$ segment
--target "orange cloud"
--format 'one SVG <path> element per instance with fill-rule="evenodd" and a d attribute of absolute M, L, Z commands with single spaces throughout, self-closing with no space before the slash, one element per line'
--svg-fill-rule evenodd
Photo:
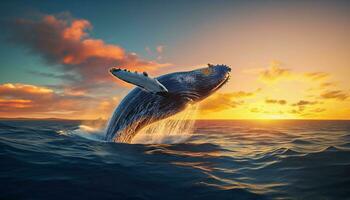
<path fill-rule="evenodd" d="M 297 108 L 298 109 L 293 109 L 289 111 L 289 112 L 293 114 L 297 114 L 303 116 L 310 116 L 314 114 L 315 113 L 323 112 L 325 109 L 318 108 L 310 109 L 310 107 L 316 104 L 320 104 L 320 102 L 316 101 L 301 100 L 293 104 L 290 105 Z"/>
<path fill-rule="evenodd" d="M 277 100 L 279 99 L 267 99 L 266 98 L 265 103 L 271 104 L 275 104 L 284 105 L 288 102 L 287 101 L 283 99 Z"/>
<path fill-rule="evenodd" d="M 319 103 L 316 101 L 309 101 L 305 100 L 301 100 L 298 102 L 291 105 L 294 106 L 302 106 L 309 105 L 313 105 Z"/>
<path fill-rule="evenodd" d="M 299 115 L 305 117 L 315 117 L 319 115 L 319 113 L 321 113 L 327 110 L 324 108 L 316 108 L 310 109 L 304 106 L 299 106 L 298 109 L 293 109 L 289 111 L 289 113 Z"/>
<path fill-rule="evenodd" d="M 244 104 L 244 101 L 240 99 L 251 97 L 255 95 L 255 93 L 260 91 L 260 89 L 259 89 L 254 92 L 250 92 L 240 91 L 228 93 L 216 93 L 211 96 L 200 103 L 200 111 L 203 112 L 216 112 L 237 107 Z"/>
<path fill-rule="evenodd" d="M 318 113 L 326 111 L 326 109 L 324 108 L 316 108 L 309 111 L 312 111 L 310 112 Z"/>
<path fill-rule="evenodd" d="M 63 32 L 63 36 L 65 39 L 76 40 L 78 41 L 83 37 L 87 36 L 87 33 L 84 31 L 87 29 L 91 29 L 92 27 L 92 26 L 89 21 L 85 20 L 75 20 L 73 21 L 72 21 L 70 26 L 66 28 Z M 50 16 L 45 16 L 43 20 L 45 20 L 49 23 L 53 24 L 55 23 L 59 23 L 55 16 L 49 15 Z"/>
<path fill-rule="evenodd" d="M 0 105 L 1 107 L 14 108 L 21 108 L 30 107 L 32 102 L 31 100 L 17 99 L 0 99 Z"/>
<path fill-rule="evenodd" d="M 323 89 L 335 86 L 338 85 L 334 82 L 324 82 L 320 84 L 320 89 Z"/>
<path fill-rule="evenodd" d="M 333 90 L 331 91 L 327 91 L 321 94 L 321 98 L 326 99 L 334 99 L 342 101 L 342 100 L 346 100 L 349 96 L 350 95 L 341 90 Z"/>
<path fill-rule="evenodd" d="M 260 71 L 259 76 L 261 80 L 266 81 L 272 82 L 280 79 L 283 78 L 289 77 L 291 74 L 291 70 L 286 68 L 283 68 L 281 67 L 279 62 L 272 62 L 269 68 L 264 70 Z"/>
<path fill-rule="evenodd" d="M 255 107 L 253 108 L 252 109 L 251 107 L 250 112 L 256 113 L 260 113 L 261 112 L 259 108 Z"/>
<path fill-rule="evenodd" d="M 0 117 L 57 117 L 81 119 L 82 118 L 95 118 L 100 117 L 107 118 L 111 113 L 119 100 L 118 98 L 89 97 L 82 94 L 58 93 L 46 87 L 17 83 L 8 83 L 0 85 Z"/>
<path fill-rule="evenodd" d="M 93 28 L 90 22 L 84 19 L 75 19 L 70 16 L 64 15 L 44 15 L 39 20 L 23 19 L 18 19 L 12 27 L 13 32 L 12 39 L 15 43 L 28 48 L 34 53 L 41 55 L 48 63 L 59 64 L 53 66 L 57 67 L 64 72 L 74 73 L 77 78 L 72 78 L 73 86 L 79 85 L 85 87 L 85 89 L 92 89 L 88 86 L 96 87 L 96 85 L 111 84 L 114 78 L 108 75 L 108 69 L 112 67 L 117 66 L 134 70 L 155 70 L 167 64 L 160 64 L 156 62 L 144 60 L 134 53 L 128 52 L 120 46 L 113 44 L 106 44 L 103 40 L 91 38 L 88 31 Z M 158 46 L 157 50 L 163 51 L 163 47 Z"/>
<path fill-rule="evenodd" d="M 11 94 L 16 94 L 17 92 L 21 93 L 30 94 L 49 94 L 53 92 L 51 89 L 44 87 L 40 87 L 32 85 L 17 83 L 14 84 L 10 83 L 7 83 L 0 85 L 0 94 L 4 95 Z"/>
<path fill-rule="evenodd" d="M 299 72 L 295 72 L 290 69 L 283 67 L 281 63 L 276 61 L 272 62 L 268 68 L 264 69 L 253 69 L 247 70 L 244 72 L 251 73 L 258 73 L 259 75 L 259 79 L 264 82 L 269 83 L 275 83 L 281 80 L 294 80 L 303 81 L 308 80 L 315 81 L 319 81 L 327 79 L 330 75 L 329 73 L 323 72 L 304 72 L 306 73 Z"/>
<path fill-rule="evenodd" d="M 240 91 L 229 93 L 228 94 L 233 98 L 241 98 L 250 97 L 255 95 L 255 93 L 260 91 L 260 89 L 258 89 L 254 92 L 250 92 Z"/>
<path fill-rule="evenodd" d="M 63 63 L 66 64 L 79 64 L 85 61 L 90 58 L 97 58 L 112 59 L 116 59 L 120 60 L 124 59 L 125 53 L 123 49 L 119 47 L 112 45 L 107 45 L 101 40 L 87 39 L 82 41 L 81 42 L 81 49 L 82 51 L 78 54 L 72 55 L 74 54 L 64 56 L 63 59 Z"/>
<path fill-rule="evenodd" d="M 329 77 L 329 74 L 324 72 L 309 72 L 311 73 L 307 73 L 303 74 L 306 75 L 304 76 L 311 79 L 312 80 L 319 80 L 324 79 Z"/>

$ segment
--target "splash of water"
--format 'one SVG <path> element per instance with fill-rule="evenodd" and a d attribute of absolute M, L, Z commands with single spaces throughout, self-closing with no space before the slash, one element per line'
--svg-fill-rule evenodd
<path fill-rule="evenodd" d="M 198 108 L 198 104 L 194 105 L 190 105 L 183 111 L 171 117 L 154 123 L 147 126 L 140 130 L 138 134 L 134 137 L 131 143 L 136 144 L 165 144 L 180 143 L 185 141 L 192 136 L 195 121 L 193 119 L 197 112 Z M 98 141 L 105 142 L 104 138 L 107 126 L 105 121 L 95 121 L 91 122 L 83 122 L 77 129 L 73 130 L 61 130 L 56 133 L 62 135 L 77 136 L 92 140 Z M 107 121 L 107 125 L 110 123 L 111 119 Z"/>
<path fill-rule="evenodd" d="M 188 139 L 192 135 L 195 121 L 193 118 L 196 114 L 198 110 L 198 104 L 196 105 L 190 105 L 183 111 L 171 117 L 152 124 L 147 126 L 140 130 L 140 131 L 133 139 L 131 143 L 136 144 L 162 144 L 179 143 L 184 141 Z"/>
<path fill-rule="evenodd" d="M 58 134 L 61 135 L 72 136 L 76 136 L 91 140 L 104 142 L 105 126 L 105 121 L 101 120 L 96 120 L 92 121 L 85 121 L 75 129 L 73 130 L 65 130 L 67 129 L 57 131 Z"/>

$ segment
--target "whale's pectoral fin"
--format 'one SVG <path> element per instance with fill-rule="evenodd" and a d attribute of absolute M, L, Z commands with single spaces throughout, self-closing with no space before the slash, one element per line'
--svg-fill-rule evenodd
<path fill-rule="evenodd" d="M 146 91 L 162 96 L 166 96 L 168 93 L 168 91 L 166 87 L 160 83 L 157 79 L 149 77 L 147 73 L 145 72 L 141 73 L 137 73 L 137 71 L 133 72 L 129 72 L 131 71 L 125 69 L 123 70 L 119 68 L 112 68 L 111 70 L 110 68 L 110 73 L 114 76 L 126 82 L 137 86 L 141 88 Z"/>

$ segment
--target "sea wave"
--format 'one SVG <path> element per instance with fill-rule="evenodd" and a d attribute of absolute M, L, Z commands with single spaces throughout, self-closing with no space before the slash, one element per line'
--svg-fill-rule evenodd
<path fill-rule="evenodd" d="M 17 121 L 0 121 L 0 156 L 1 160 L 0 171 L 0 199 L 108 199 L 346 199 L 350 198 L 349 188 L 350 146 L 350 122 L 328 121 L 324 122 L 310 121 L 255 122 L 243 121 L 199 121 L 195 124 L 194 134 L 181 143 L 155 144 L 128 144 L 103 142 L 103 128 L 90 128 L 95 126 L 87 125 L 77 121 Z"/>

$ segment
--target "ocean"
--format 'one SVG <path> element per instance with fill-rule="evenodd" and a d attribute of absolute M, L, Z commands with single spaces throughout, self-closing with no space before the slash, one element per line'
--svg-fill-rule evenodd
<path fill-rule="evenodd" d="M 255 121 L 244 120 L 224 121 L 195 121 L 193 134 L 180 141 L 172 142 L 176 135 L 162 141 L 166 144 L 128 144 L 104 142 L 102 138 L 103 131 L 91 125 L 78 121 L 52 120 L 0 120 L 0 199 L 127 199 L 131 200 L 154 199 L 260 199 L 342 199 L 350 199 L 350 121 L 267 120 Z"/>

